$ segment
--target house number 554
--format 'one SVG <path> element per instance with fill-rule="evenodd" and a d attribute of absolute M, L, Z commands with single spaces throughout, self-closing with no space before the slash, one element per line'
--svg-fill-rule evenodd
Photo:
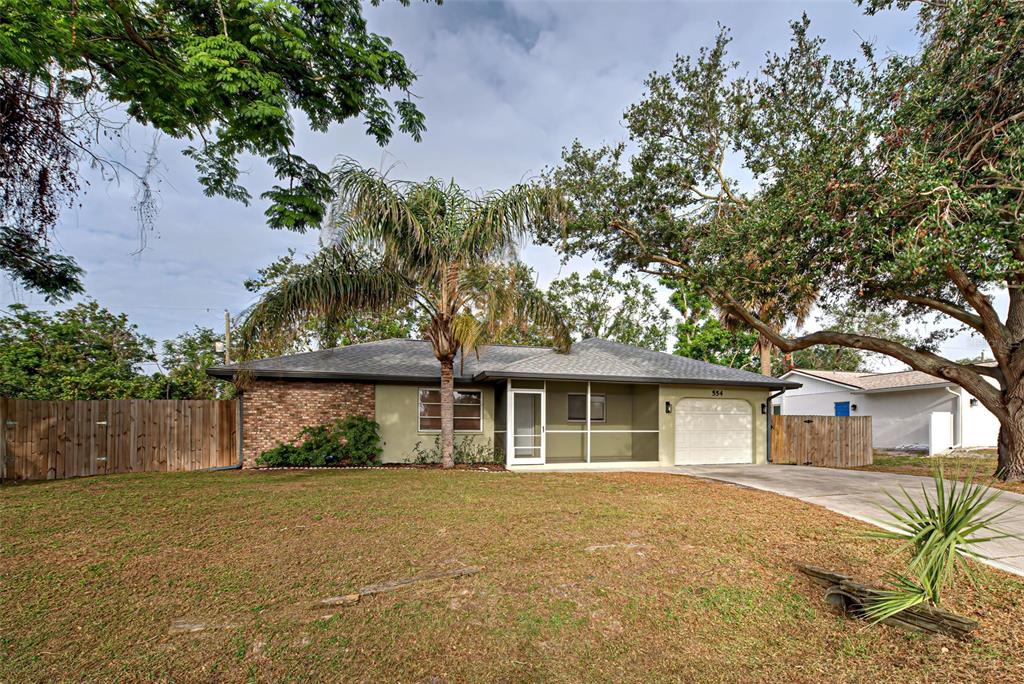
<path fill-rule="evenodd" d="M 723 390 L 713 389 L 711 393 L 713 397 L 720 397 L 724 396 L 724 392 Z"/>

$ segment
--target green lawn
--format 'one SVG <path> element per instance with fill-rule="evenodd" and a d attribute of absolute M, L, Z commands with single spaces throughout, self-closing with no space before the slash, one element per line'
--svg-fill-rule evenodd
<path fill-rule="evenodd" d="M 892 545 L 862 539 L 863 525 L 801 502 L 727 485 L 662 474 L 517 474 L 410 470 L 122 475 L 0 488 L 0 598 L 0 682 L 73 680 L 278 681 L 777 681 L 792 682 L 1021 681 L 1024 677 L 1019 641 L 1024 633 L 1024 583 L 984 567 L 980 588 L 951 597 L 950 608 L 982 620 L 978 639 L 964 643 L 940 637 L 926 638 L 848 621 L 825 611 L 819 590 L 794 571 L 794 561 L 811 562 L 874 581 L 895 564 Z M 363 585 L 462 564 L 484 566 L 479 575 L 423 583 L 331 610 L 313 608 L 319 598 L 349 593 Z M 179 618 L 234 627 L 171 635 L 170 623 Z"/>

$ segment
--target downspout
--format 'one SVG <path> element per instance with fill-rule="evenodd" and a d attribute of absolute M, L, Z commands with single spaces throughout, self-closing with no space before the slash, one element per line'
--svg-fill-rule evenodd
<path fill-rule="evenodd" d="M 963 425 L 962 402 L 962 395 L 958 388 L 956 392 L 949 387 L 944 387 L 945 390 L 955 396 L 957 401 L 957 436 L 958 438 L 951 448 L 960 448 L 963 441 Z"/>
<path fill-rule="evenodd" d="M 208 472 L 230 470 L 243 468 L 243 410 L 243 394 L 239 393 L 237 401 L 237 419 L 238 445 L 237 449 L 238 453 L 238 462 L 234 465 L 214 467 L 205 470 Z"/>
<path fill-rule="evenodd" d="M 771 438 L 773 417 L 772 404 L 772 400 L 784 394 L 785 389 L 782 389 L 777 392 L 769 395 L 765 404 L 767 417 L 766 424 L 766 446 L 767 462 L 772 463 Z"/>

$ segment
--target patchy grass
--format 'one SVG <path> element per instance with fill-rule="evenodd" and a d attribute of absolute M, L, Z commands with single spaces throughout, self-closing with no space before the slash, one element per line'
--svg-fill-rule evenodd
<path fill-rule="evenodd" d="M 995 570 L 980 568 L 980 587 L 952 595 L 949 608 L 981 620 L 981 631 L 973 642 L 915 636 L 841 619 L 825 610 L 821 590 L 794 571 L 794 561 L 815 563 L 871 581 L 899 565 L 892 545 L 860 537 L 866 526 L 802 502 L 729 485 L 664 474 L 502 474 L 397 470 L 390 471 L 152 474 L 114 476 L 6 487 L 0 490 L 0 598 L 0 681 L 108 680 L 244 681 L 709 681 L 1021 681 L 1024 668 L 1019 652 L 1024 626 L 1024 583 Z M 460 564 L 485 566 L 478 575 L 435 581 L 365 598 L 353 607 L 315 610 L 315 601 L 373 583 Z M 235 627 L 177 635 L 168 632 L 171 621 L 180 618 Z"/>
<path fill-rule="evenodd" d="M 997 468 L 997 460 L 994 450 L 979 450 L 948 456 L 928 456 L 903 452 L 889 452 L 876 450 L 873 457 L 874 465 L 853 468 L 859 470 L 896 473 L 931 477 L 933 470 L 941 464 L 946 478 L 963 480 L 968 474 L 972 474 L 976 480 L 982 480 L 993 486 L 1009 491 L 1024 494 L 1024 482 L 1003 482 L 992 477 Z"/>

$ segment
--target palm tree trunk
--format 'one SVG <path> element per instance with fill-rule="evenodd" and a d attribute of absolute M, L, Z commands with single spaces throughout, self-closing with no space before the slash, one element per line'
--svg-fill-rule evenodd
<path fill-rule="evenodd" d="M 443 468 L 448 469 L 454 467 L 454 429 L 453 425 L 454 413 L 454 375 L 453 371 L 454 365 L 453 360 L 441 360 L 441 383 L 440 387 L 441 399 L 441 460 Z"/>
<path fill-rule="evenodd" d="M 770 342 L 762 335 L 759 340 L 760 371 L 762 375 L 768 376 L 772 376 L 771 355 L 772 347 Z"/>

